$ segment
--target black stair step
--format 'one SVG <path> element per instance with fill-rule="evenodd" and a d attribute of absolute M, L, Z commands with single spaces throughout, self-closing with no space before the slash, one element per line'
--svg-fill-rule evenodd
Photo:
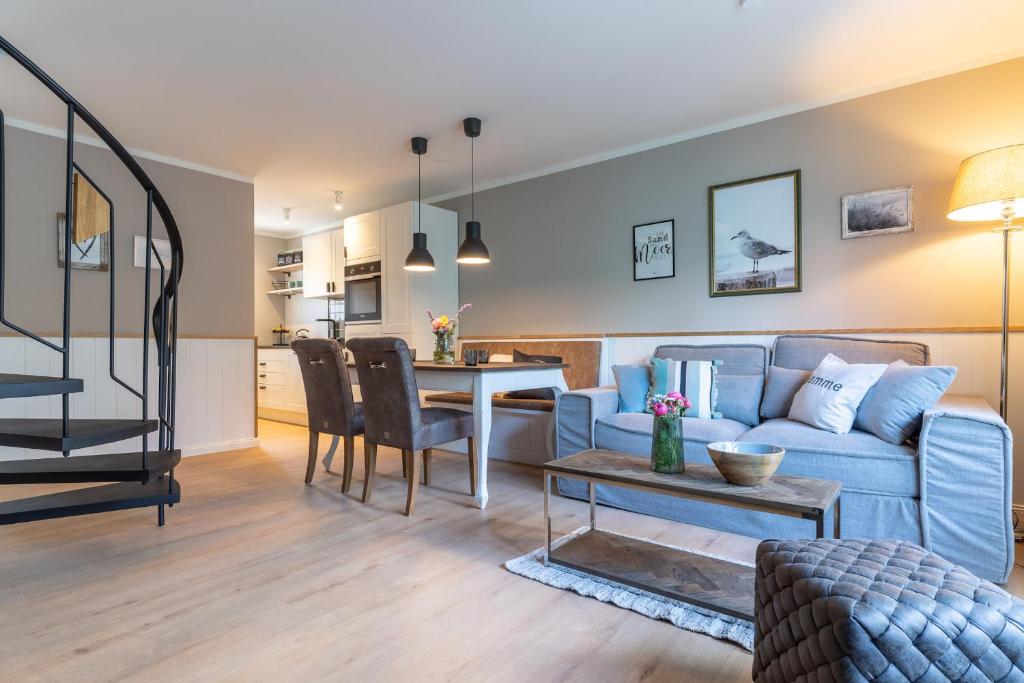
<path fill-rule="evenodd" d="M 163 504 L 174 504 L 180 502 L 180 485 L 168 477 L 153 480 L 146 484 L 126 482 L 86 488 L 0 503 L 0 525 L 12 524 L 49 519 L 153 506 Z"/>
<path fill-rule="evenodd" d="M 156 430 L 158 425 L 157 420 L 121 419 L 70 419 L 68 436 L 62 436 L 62 419 L 38 419 L 6 418 L 0 420 L 0 446 L 6 446 L 55 451 L 68 451 L 122 440 L 147 434 Z"/>
<path fill-rule="evenodd" d="M 90 482 L 135 482 L 146 483 L 167 472 L 178 464 L 181 458 L 180 450 L 166 451 L 153 451 L 146 454 L 144 463 L 142 452 L 48 458 L 0 462 L 0 484 L 67 483 Z"/>
<path fill-rule="evenodd" d="M 79 379 L 67 379 L 45 376 L 0 373 L 0 399 L 9 398 L 43 396 L 76 393 L 83 391 L 83 381 Z"/>

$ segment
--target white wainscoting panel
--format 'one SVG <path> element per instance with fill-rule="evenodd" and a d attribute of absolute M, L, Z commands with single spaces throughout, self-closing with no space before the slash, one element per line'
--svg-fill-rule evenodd
<path fill-rule="evenodd" d="M 254 417 L 254 343 L 252 339 L 189 339 L 178 341 L 176 428 L 175 446 L 188 455 L 240 448 L 256 445 Z M 84 392 L 71 395 L 71 418 L 141 418 L 141 401 L 111 379 L 108 341 L 104 338 L 81 337 L 71 339 L 71 375 L 84 381 Z M 59 354 L 31 340 L 18 337 L 0 337 L 0 372 L 61 376 L 61 358 Z M 139 338 L 117 338 L 114 347 L 114 367 L 119 378 L 140 392 L 142 388 L 143 343 Z M 0 417 L 19 417 L 58 418 L 61 414 L 61 397 L 55 396 L 0 400 Z M 157 367 L 155 343 L 149 342 L 150 417 L 156 417 Z M 136 439 L 79 450 L 75 454 L 116 452 L 141 449 L 141 439 Z M 52 452 L 0 447 L 0 460 L 53 457 Z M 149 443 L 155 447 L 156 434 L 151 434 Z"/>

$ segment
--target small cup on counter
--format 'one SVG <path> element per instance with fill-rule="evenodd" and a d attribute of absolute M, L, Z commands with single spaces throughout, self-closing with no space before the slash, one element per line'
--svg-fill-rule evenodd
<path fill-rule="evenodd" d="M 466 366 L 476 366 L 478 361 L 479 354 L 478 350 L 474 349 L 463 349 L 463 359 Z"/>
<path fill-rule="evenodd" d="M 489 350 L 485 349 L 477 349 L 477 359 L 480 364 L 487 364 L 489 360 L 490 356 Z"/>

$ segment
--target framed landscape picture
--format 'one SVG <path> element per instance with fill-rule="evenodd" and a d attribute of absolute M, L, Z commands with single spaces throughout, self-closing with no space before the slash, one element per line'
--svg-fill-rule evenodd
<path fill-rule="evenodd" d="M 709 259 L 710 293 L 712 297 L 801 291 L 800 213 L 800 170 L 796 170 L 722 184 L 709 187 Z"/>
<path fill-rule="evenodd" d="M 668 220 L 633 226 L 633 243 L 634 281 L 674 277 L 674 220 Z"/>
<path fill-rule="evenodd" d="M 913 218 L 912 187 L 909 186 L 843 196 L 841 202 L 841 211 L 842 239 L 851 239 L 861 237 L 909 232 L 913 230 Z"/>

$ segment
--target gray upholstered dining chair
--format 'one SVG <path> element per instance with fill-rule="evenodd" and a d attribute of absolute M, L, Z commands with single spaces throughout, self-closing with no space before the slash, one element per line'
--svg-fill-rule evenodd
<path fill-rule="evenodd" d="M 377 447 L 382 445 L 401 449 L 408 476 L 408 490 L 405 514 L 410 516 L 414 512 L 422 457 L 423 483 L 429 486 L 432 446 L 467 438 L 470 472 L 470 496 L 475 492 L 474 427 L 472 413 L 448 408 L 421 408 L 413 364 L 407 344 L 399 338 L 382 337 L 353 339 L 346 344 L 353 354 L 364 401 L 365 426 L 364 447 L 366 475 L 364 480 L 363 503 L 367 502 L 372 492 Z"/>
<path fill-rule="evenodd" d="M 348 492 L 351 484 L 354 454 L 354 437 L 364 432 L 363 405 L 354 401 L 351 383 L 342 347 L 335 340 L 310 338 L 292 341 L 291 347 L 296 354 L 302 377 L 306 396 L 309 427 L 309 451 L 305 483 L 310 484 L 314 472 L 320 433 L 333 434 L 332 454 L 339 437 L 343 440 L 344 464 L 342 479 L 342 492 Z"/>

